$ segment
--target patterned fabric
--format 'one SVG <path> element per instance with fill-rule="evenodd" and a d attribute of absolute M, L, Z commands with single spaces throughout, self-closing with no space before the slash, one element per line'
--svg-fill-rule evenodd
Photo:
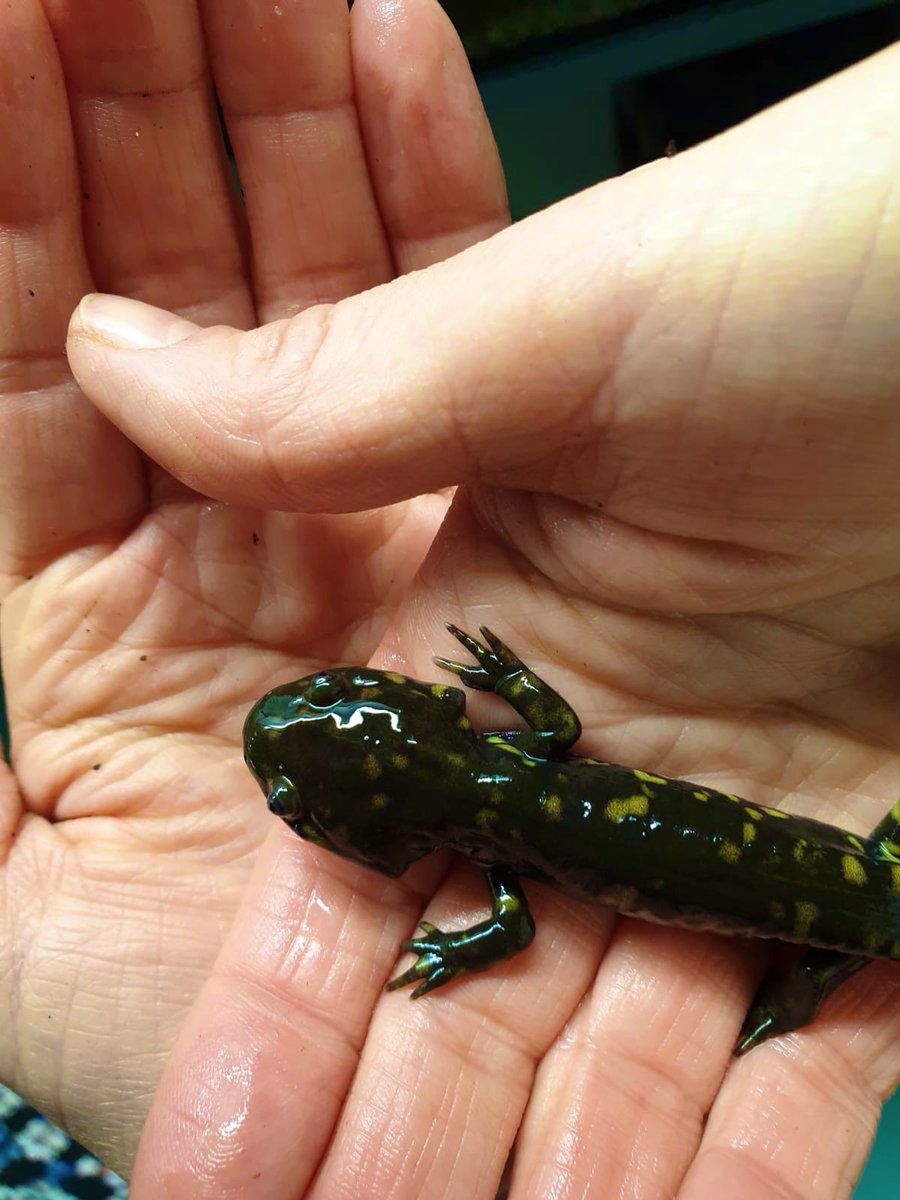
<path fill-rule="evenodd" d="M 78 1200 L 125 1200 L 127 1189 L 125 1182 L 9 1090 L 0 1085 L 0 1197 L 4 1200 L 68 1200 L 74 1196 Z"/>

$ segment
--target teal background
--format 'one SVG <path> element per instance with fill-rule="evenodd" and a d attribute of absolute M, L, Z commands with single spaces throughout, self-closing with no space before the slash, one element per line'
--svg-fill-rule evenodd
<path fill-rule="evenodd" d="M 874 10 L 895 12 L 898 5 L 880 0 L 750 0 L 696 8 L 569 44 L 549 44 L 542 52 L 478 70 L 479 85 L 507 172 L 512 211 L 518 217 L 620 171 L 622 166 L 618 136 L 620 129 L 616 108 L 623 87 L 642 76 L 678 68 L 805 30 L 813 22 L 838 21 Z M 897 1183 L 898 1151 L 900 1144 L 900 1092 L 885 1107 L 874 1148 L 852 1200 L 894 1200 L 900 1193 Z M 8 755 L 8 734 L 0 674 L 0 735 Z M 456 5 L 465 18 L 482 10 L 482 0 L 471 2 Z M 470 49 L 490 49 L 496 38 L 472 44 L 476 31 L 470 35 Z M 617 0 L 620 11 L 640 7 L 631 0 Z M 723 71 L 722 88 L 728 87 L 728 71 Z"/>
<path fill-rule="evenodd" d="M 859 22 L 866 17 L 896 31 L 881 44 L 900 36 L 900 5 L 879 0 L 746 0 L 699 7 L 674 17 L 629 26 L 616 33 L 581 38 L 562 48 L 558 40 L 546 42 L 547 51 L 496 66 L 476 67 L 476 77 L 506 171 L 513 217 L 520 217 L 621 171 L 615 104 L 617 89 L 650 74 L 685 66 L 695 71 L 728 51 L 756 48 L 761 64 L 757 90 L 764 91 L 767 51 L 777 40 L 796 34 L 801 40 L 812 27 L 821 30 L 833 22 L 850 19 L 849 29 L 835 23 L 836 41 L 849 43 L 848 59 L 833 68 L 823 62 L 820 79 L 867 54 L 866 47 L 854 55 L 849 33 L 856 32 L 855 42 L 860 44 Z M 719 112 L 724 119 L 712 134 L 767 106 L 768 98 L 740 114 L 729 101 L 735 82 L 733 69 L 726 62 L 716 82 L 716 91 L 703 98 L 713 117 Z M 821 44 L 811 49 L 805 62 L 802 41 L 796 52 L 798 75 L 816 75 L 814 58 L 823 56 Z M 671 132 L 682 149 L 687 148 L 675 127 Z M 651 157 L 665 153 L 664 139 Z M 744 78 L 744 93 L 753 93 Z M 805 79 L 789 92 L 804 87 Z"/>

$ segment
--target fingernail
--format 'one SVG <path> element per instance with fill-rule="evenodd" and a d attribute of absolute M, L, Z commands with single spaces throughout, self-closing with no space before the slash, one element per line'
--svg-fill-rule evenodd
<path fill-rule="evenodd" d="M 82 299 L 73 315 L 72 326 L 79 325 L 84 334 L 114 347 L 131 349 L 158 348 L 178 343 L 197 330 L 198 326 L 165 310 L 134 300 L 108 294 L 89 294 Z"/>

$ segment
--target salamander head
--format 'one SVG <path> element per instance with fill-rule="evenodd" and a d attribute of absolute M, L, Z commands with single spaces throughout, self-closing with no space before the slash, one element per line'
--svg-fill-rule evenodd
<path fill-rule="evenodd" d="M 475 741 L 464 715 L 464 694 L 456 688 L 416 681 L 392 672 L 352 667 L 319 672 L 266 693 L 251 709 L 244 724 L 244 759 L 266 796 L 269 808 L 302 837 L 388 875 L 398 875 L 413 861 L 438 845 L 429 816 L 429 800 L 440 774 L 442 748 L 453 742 L 470 754 Z"/>

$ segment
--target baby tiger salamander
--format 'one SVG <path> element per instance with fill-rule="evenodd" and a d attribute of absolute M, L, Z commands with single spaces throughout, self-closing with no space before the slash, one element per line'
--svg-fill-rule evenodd
<path fill-rule="evenodd" d="M 782 980 L 764 984 L 745 1022 L 735 1053 L 811 1021 L 824 995 L 874 957 L 900 958 L 900 801 L 867 839 L 692 783 L 568 753 L 582 731 L 574 709 L 485 627 L 481 643 L 450 624 L 447 628 L 477 660 L 473 665 L 435 658 L 468 687 L 498 694 L 525 720 L 527 730 L 475 733 L 465 713 L 465 694 L 455 687 L 413 680 L 392 672 L 353 667 L 322 671 L 268 692 L 250 711 L 244 729 L 245 760 L 275 812 L 301 837 L 388 876 L 400 876 L 412 862 L 442 846 L 454 847 L 483 869 L 490 894 L 491 916 L 467 929 L 447 932 L 422 922 L 423 935 L 402 943 L 418 960 L 387 987 L 416 983 L 414 998 L 464 973 L 483 970 L 527 947 L 534 935 L 533 921 L 518 876 L 539 879 L 581 900 L 655 920 L 807 943 L 813 947 Z"/>

